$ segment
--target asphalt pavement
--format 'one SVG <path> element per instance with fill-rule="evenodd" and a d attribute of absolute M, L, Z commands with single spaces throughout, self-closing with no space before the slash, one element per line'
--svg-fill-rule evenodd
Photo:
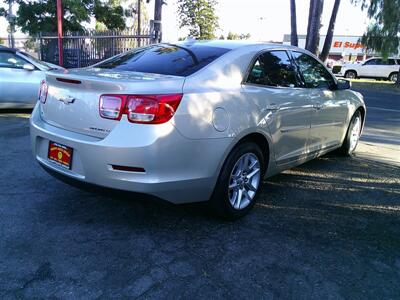
<path fill-rule="evenodd" d="M 174 206 L 135 194 L 92 193 L 74 188 L 55 180 L 44 172 L 33 159 L 30 148 L 27 114 L 0 114 L 0 299 L 38 298 L 88 299 L 105 298 L 186 298 L 216 299 L 220 298 L 346 299 L 400 299 L 400 168 L 396 163 L 399 157 L 400 94 L 363 90 L 368 109 L 365 134 L 355 157 L 350 159 L 330 154 L 266 180 L 260 201 L 248 216 L 236 222 L 224 222 L 210 216 L 204 205 L 196 204 Z"/>
<path fill-rule="evenodd" d="M 366 126 L 362 138 L 363 141 L 380 143 L 384 144 L 400 146 L 400 92 L 392 90 L 382 91 L 372 89 L 360 88 L 359 89 L 356 84 L 355 89 L 365 95 L 365 101 L 368 110 L 367 115 Z"/>

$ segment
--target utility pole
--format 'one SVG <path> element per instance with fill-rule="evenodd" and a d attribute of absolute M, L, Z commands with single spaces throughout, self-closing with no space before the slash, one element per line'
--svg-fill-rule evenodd
<path fill-rule="evenodd" d="M 157 43 L 161 42 L 162 38 L 162 34 L 161 30 L 162 30 L 161 26 L 162 14 L 162 5 L 164 4 L 163 0 L 155 0 L 154 19 L 154 41 Z"/>
<path fill-rule="evenodd" d="M 9 34 L 9 46 L 11 46 L 11 48 L 15 48 L 15 41 L 14 37 L 15 27 L 14 25 L 15 17 L 13 14 L 12 8 L 12 4 L 13 0 L 8 0 L 8 12 L 7 19 L 9 23 L 9 29 L 10 27 Z"/>
<path fill-rule="evenodd" d="M 63 17 L 62 9 L 62 5 L 61 0 L 57 0 L 57 20 L 58 38 L 58 45 L 59 61 L 59 65 L 62 66 L 63 66 L 63 55 L 62 36 L 62 15 Z"/>
<path fill-rule="evenodd" d="M 138 0 L 137 15 L 137 35 L 140 36 L 141 34 L 141 0 Z M 140 48 L 141 44 L 141 40 L 142 39 L 138 38 L 138 45 Z"/>

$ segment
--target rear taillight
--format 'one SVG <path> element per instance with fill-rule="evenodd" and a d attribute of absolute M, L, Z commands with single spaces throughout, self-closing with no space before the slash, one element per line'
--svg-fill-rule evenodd
<path fill-rule="evenodd" d="M 100 116 L 104 118 L 118 120 L 121 118 L 122 112 L 122 105 L 125 101 L 125 97 L 116 96 L 108 95 L 103 95 L 100 97 L 99 110 Z"/>
<path fill-rule="evenodd" d="M 47 98 L 48 90 L 48 86 L 45 80 L 42 80 L 40 84 L 39 94 L 38 95 L 38 100 L 42 102 L 43 103 L 45 103 Z"/>
<path fill-rule="evenodd" d="M 134 123 L 151 124 L 159 124 L 164 123 L 170 120 L 174 114 L 182 98 L 182 94 L 168 94 L 164 95 L 102 95 L 100 98 L 100 116 L 104 118 L 119 120 L 121 119 L 122 114 L 126 114 L 129 121 Z"/>

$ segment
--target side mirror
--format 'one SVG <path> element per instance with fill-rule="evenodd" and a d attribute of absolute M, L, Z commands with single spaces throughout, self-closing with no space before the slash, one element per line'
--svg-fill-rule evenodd
<path fill-rule="evenodd" d="M 351 82 L 347 80 L 343 79 L 338 79 L 337 86 L 337 90 L 341 90 L 350 89 L 351 87 Z"/>
<path fill-rule="evenodd" d="M 34 71 L 35 69 L 35 68 L 32 64 L 26 63 L 23 65 L 23 69 L 29 71 Z"/>

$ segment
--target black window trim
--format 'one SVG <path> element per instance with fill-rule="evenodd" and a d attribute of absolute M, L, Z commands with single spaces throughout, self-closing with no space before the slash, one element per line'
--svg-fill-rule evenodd
<path fill-rule="evenodd" d="M 304 88 L 301 86 L 288 87 L 280 86 L 271 86 L 260 84 L 252 83 L 248 82 L 248 79 L 251 71 L 255 63 L 260 56 L 265 53 L 269 52 L 280 51 L 285 51 L 290 61 L 292 66 L 297 74 L 297 75 L 302 76 L 298 71 L 297 67 L 293 62 L 293 60 L 289 49 L 281 47 L 277 47 L 279 48 L 275 48 L 263 49 L 256 53 L 255 55 L 252 59 L 243 77 L 243 79 L 241 85 L 246 85 L 260 87 L 266 88 L 285 89 L 297 89 Z M 303 85 L 303 83 L 299 82 L 298 83 L 299 85 Z"/>

